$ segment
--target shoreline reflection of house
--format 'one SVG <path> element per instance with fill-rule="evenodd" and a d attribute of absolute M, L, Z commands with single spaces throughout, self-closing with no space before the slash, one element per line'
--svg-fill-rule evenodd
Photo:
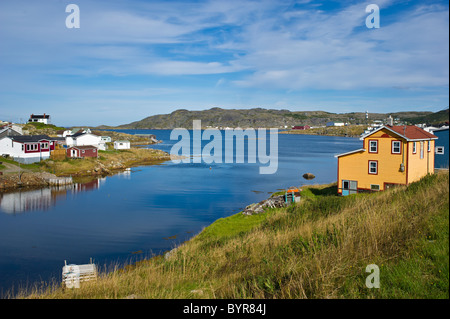
<path fill-rule="evenodd" d="M 80 183 L 74 184 L 72 189 L 73 193 L 76 193 L 86 191 L 90 191 L 95 190 L 100 188 L 101 183 L 100 179 L 96 178 L 86 183 Z"/>
<path fill-rule="evenodd" d="M 20 190 L 16 192 L 8 193 L 0 193 L 0 208 L 1 212 L 14 214 L 29 211 L 34 211 L 39 210 L 44 211 L 55 205 L 57 200 L 66 198 L 68 190 L 72 189 L 72 185 L 65 185 L 63 186 L 48 188 L 44 188 L 36 190 Z"/>
<path fill-rule="evenodd" d="M 37 190 L 21 190 L 9 193 L 0 193 L 0 212 L 11 214 L 20 213 L 30 211 L 45 211 L 55 205 L 57 201 L 67 199 L 67 194 L 75 194 L 86 191 L 90 191 L 99 189 L 101 184 L 105 183 L 105 178 L 100 178 L 84 183 L 72 184 L 53 187 L 42 188 Z"/>

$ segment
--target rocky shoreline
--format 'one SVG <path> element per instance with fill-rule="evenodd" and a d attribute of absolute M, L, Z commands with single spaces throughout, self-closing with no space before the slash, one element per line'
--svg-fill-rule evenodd
<path fill-rule="evenodd" d="M 69 184 L 68 179 L 88 177 L 94 178 L 114 175 L 128 168 L 139 166 L 160 164 L 171 159 L 168 153 L 159 150 L 145 149 L 136 149 L 126 150 L 131 152 L 121 152 L 120 156 L 108 157 L 104 153 L 105 157 L 100 157 L 96 159 L 79 159 L 67 161 L 57 161 L 47 160 L 41 163 L 39 171 L 24 169 L 13 171 L 0 175 L 0 192 L 13 190 L 26 187 L 47 187 L 53 185 Z"/>

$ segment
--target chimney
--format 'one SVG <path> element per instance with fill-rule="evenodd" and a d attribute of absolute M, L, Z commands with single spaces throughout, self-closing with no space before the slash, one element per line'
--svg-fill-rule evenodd
<path fill-rule="evenodd" d="M 391 115 L 389 115 L 388 121 L 388 125 L 391 126 L 393 126 L 393 119 Z"/>

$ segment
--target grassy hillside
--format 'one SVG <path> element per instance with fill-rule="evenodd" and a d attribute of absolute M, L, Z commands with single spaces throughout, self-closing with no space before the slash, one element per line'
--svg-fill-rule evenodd
<path fill-rule="evenodd" d="M 422 116 L 410 118 L 407 114 L 404 119 L 413 124 L 416 124 L 425 123 L 429 125 L 438 125 L 446 123 L 450 122 L 449 121 L 449 110 L 448 108 L 435 113 L 434 113 Z"/>
<path fill-rule="evenodd" d="M 32 298 L 125 298 L 131 296 L 138 298 L 449 298 L 449 176 L 448 172 L 428 176 L 408 187 L 398 187 L 385 192 L 370 194 L 360 194 L 344 197 L 335 196 L 336 186 L 332 185 L 308 188 L 302 191 L 302 202 L 287 208 L 271 209 L 260 215 L 247 216 L 240 214 L 218 220 L 195 237 L 170 253 L 168 257 L 155 257 L 104 275 L 96 282 L 85 283 L 80 289 L 71 290 L 52 287 L 26 295 Z M 367 274 L 365 270 L 368 264 L 377 264 L 380 269 L 380 289 L 368 289 L 365 285 Z"/>
<path fill-rule="evenodd" d="M 202 127 L 240 127 L 245 128 L 250 127 L 254 128 L 263 127 L 289 128 L 296 125 L 305 125 L 316 126 L 325 125 L 328 121 L 348 122 L 354 124 L 366 124 L 365 116 L 365 112 L 339 113 L 333 113 L 321 111 L 300 111 L 292 112 L 288 110 L 275 110 L 258 108 L 250 109 L 230 109 L 212 108 L 212 109 L 200 111 L 177 110 L 169 114 L 163 114 L 150 116 L 142 120 L 119 126 L 118 128 L 125 129 L 171 129 L 179 127 L 188 128 L 192 128 L 192 120 L 202 120 Z M 401 120 L 405 118 L 412 119 L 420 118 L 434 114 L 431 112 L 400 112 L 398 113 L 390 113 L 393 117 Z M 377 113 L 369 113 L 369 120 L 385 120 L 389 114 Z"/>
<path fill-rule="evenodd" d="M 299 134 L 316 135 L 339 136 L 356 137 L 360 137 L 367 127 L 368 126 L 362 125 L 348 125 L 350 126 L 336 127 L 332 126 L 328 127 L 321 127 L 313 128 L 306 130 L 289 130 L 281 131 L 280 134 Z"/>

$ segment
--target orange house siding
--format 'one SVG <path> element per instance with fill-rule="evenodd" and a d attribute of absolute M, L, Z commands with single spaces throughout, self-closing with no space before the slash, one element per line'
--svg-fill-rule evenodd
<path fill-rule="evenodd" d="M 413 142 L 408 143 L 410 144 L 408 155 L 408 172 L 409 170 L 408 179 L 408 183 L 410 183 L 418 180 L 425 175 L 429 173 L 434 173 L 434 151 L 435 143 L 434 139 L 429 141 L 416 141 L 416 154 L 413 153 Z M 423 154 L 423 158 L 421 158 L 421 143 L 423 148 L 422 150 Z M 430 143 L 430 151 L 428 151 L 428 143 Z"/>

